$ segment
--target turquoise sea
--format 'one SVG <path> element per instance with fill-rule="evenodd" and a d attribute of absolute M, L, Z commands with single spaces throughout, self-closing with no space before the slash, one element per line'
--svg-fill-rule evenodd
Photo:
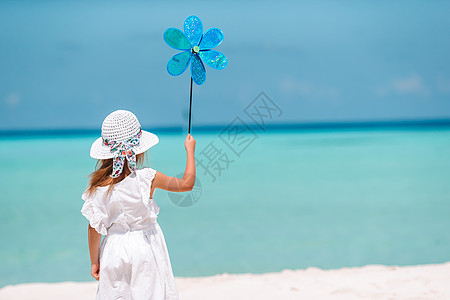
<path fill-rule="evenodd" d="M 281 130 L 265 132 L 257 131 L 255 139 L 238 155 L 229 148 L 216 132 L 193 134 L 197 141 L 196 157 L 208 154 L 207 145 L 213 145 L 232 161 L 214 181 L 197 166 L 197 174 L 202 187 L 196 190 L 198 201 L 187 207 L 176 206 L 165 191 L 157 190 L 154 197 L 161 208 L 159 222 L 165 235 L 175 276 L 205 276 L 220 273 L 259 273 L 310 267 L 335 268 L 370 264 L 405 265 L 450 262 L 450 128 L 433 128 L 362 130 Z M 89 148 L 96 136 L 70 135 L 69 136 L 1 137 L 0 176 L 0 286 L 26 282 L 91 281 L 87 237 L 87 222 L 80 212 L 82 204 L 80 196 L 86 186 L 87 176 L 94 168 L 95 161 L 89 157 Z M 147 165 L 168 175 L 183 173 L 185 163 L 184 134 L 159 133 L 160 143 L 150 150 Z"/>

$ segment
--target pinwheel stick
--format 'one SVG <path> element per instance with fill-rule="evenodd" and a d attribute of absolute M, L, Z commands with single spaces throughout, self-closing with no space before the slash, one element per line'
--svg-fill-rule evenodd
<path fill-rule="evenodd" d="M 193 80 L 191 76 L 190 85 L 190 100 L 189 115 L 189 119 L 188 134 L 190 134 L 191 124 L 191 117 L 192 101 L 192 94 L 193 84 Z"/>

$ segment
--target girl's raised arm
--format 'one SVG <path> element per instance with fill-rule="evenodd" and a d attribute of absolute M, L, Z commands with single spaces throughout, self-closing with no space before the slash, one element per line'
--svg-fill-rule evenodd
<path fill-rule="evenodd" d="M 156 173 L 154 178 L 153 183 L 154 188 L 158 188 L 173 192 L 183 192 L 192 190 L 194 186 L 195 182 L 195 159 L 194 155 L 196 142 L 192 136 L 188 134 L 185 141 L 185 148 L 187 152 L 187 159 L 186 166 L 184 174 L 182 178 L 168 176 L 158 171 Z M 154 189 L 152 187 L 151 196 Z"/>

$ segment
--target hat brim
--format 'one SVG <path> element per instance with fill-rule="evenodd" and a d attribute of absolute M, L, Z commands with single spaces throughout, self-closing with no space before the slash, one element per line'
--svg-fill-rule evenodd
<path fill-rule="evenodd" d="M 113 158 L 114 154 L 110 152 L 110 147 L 103 144 L 103 140 L 101 137 L 94 141 L 91 147 L 90 152 L 90 156 L 95 159 L 106 159 Z M 139 146 L 133 147 L 135 154 L 139 154 L 146 151 L 155 145 L 159 143 L 159 138 L 155 134 L 142 130 L 142 135 L 140 139 Z"/>

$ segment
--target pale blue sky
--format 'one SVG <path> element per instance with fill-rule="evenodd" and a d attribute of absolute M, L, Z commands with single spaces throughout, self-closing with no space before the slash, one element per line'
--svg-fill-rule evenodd
<path fill-rule="evenodd" d="M 262 90 L 283 109 L 284 114 L 274 122 L 320 122 L 438 118 L 450 118 L 450 32 L 449 3 L 445 1 L 301 1 L 276 2 L 230 1 L 225 2 L 197 1 L 49 1 L 42 1 L 0 1 L 0 129 L 98 128 L 106 115 L 116 109 L 132 109 L 145 127 L 182 125 L 188 104 L 189 72 L 174 78 L 165 71 L 167 62 L 177 51 L 167 46 L 161 37 L 168 26 L 181 28 L 185 18 L 193 14 L 201 17 L 205 30 L 215 26 L 223 30 L 226 39 L 217 49 L 228 57 L 228 67 L 220 72 L 207 67 L 207 83 L 194 89 L 193 125 L 226 124 L 243 113 L 243 109 Z"/>

